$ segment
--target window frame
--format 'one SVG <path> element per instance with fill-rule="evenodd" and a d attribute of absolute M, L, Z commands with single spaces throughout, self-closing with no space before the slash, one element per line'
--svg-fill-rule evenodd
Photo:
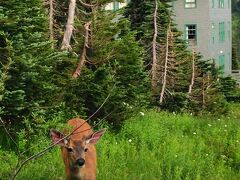
<path fill-rule="evenodd" d="M 211 25 L 211 43 L 214 44 L 215 44 L 216 36 L 216 30 L 215 26 L 216 26 L 214 22 L 212 22 Z"/>
<path fill-rule="evenodd" d="M 119 2 L 115 1 L 113 3 L 113 11 L 115 11 L 119 9 L 120 7 L 120 6 Z"/>
<path fill-rule="evenodd" d="M 218 65 L 221 71 L 224 72 L 225 68 L 225 54 L 220 54 L 222 55 L 219 55 L 218 63 L 220 63 Z"/>
<path fill-rule="evenodd" d="M 197 0 L 184 0 L 184 8 L 187 9 L 192 9 L 197 8 Z M 194 7 L 187 7 L 187 5 L 194 5 Z M 193 2 L 186 2 L 188 1 L 195 1 Z"/>
<path fill-rule="evenodd" d="M 188 43 L 191 41 L 195 43 L 196 46 L 197 44 L 197 24 L 192 23 L 190 24 L 191 23 L 187 24 L 184 25 L 185 39 L 189 46 L 190 45 L 192 44 Z M 190 32 L 188 31 L 194 31 L 194 33 L 195 31 L 194 38 L 190 38 L 189 40 L 189 35 L 193 35 L 188 33 Z M 190 27 L 189 26 L 195 26 L 195 29 L 191 28 L 193 29 L 186 29 Z"/>
<path fill-rule="evenodd" d="M 225 22 L 219 22 L 219 42 L 225 42 L 226 39 L 225 34 L 225 28 L 226 30 L 225 26 Z"/>
<path fill-rule="evenodd" d="M 225 4 L 224 3 L 225 0 L 218 0 L 218 6 L 220 9 L 224 9 Z"/>

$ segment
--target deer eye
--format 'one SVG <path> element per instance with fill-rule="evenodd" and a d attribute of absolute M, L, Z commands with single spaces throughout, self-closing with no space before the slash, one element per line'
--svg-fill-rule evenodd
<path fill-rule="evenodd" d="M 87 152 L 88 150 L 88 148 L 85 148 L 84 151 Z"/>
<path fill-rule="evenodd" d="M 68 153 L 69 152 L 73 152 L 73 148 L 67 148 Z"/>

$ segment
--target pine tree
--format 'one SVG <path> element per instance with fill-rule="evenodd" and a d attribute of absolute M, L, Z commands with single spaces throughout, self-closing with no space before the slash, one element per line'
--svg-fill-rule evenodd
<path fill-rule="evenodd" d="M 36 112 L 40 113 L 42 112 L 40 107 L 46 106 L 50 100 L 49 96 L 51 96 L 55 87 L 49 78 L 52 74 L 52 68 L 56 62 L 52 60 L 55 59 L 61 55 L 51 51 L 51 44 L 46 38 L 45 33 L 48 31 L 46 18 L 44 9 L 42 6 L 42 1 L 38 0 L 31 1 L 18 1 L 12 0 L 0 2 L 1 8 L 2 6 L 1 17 L 4 17 L 4 21 L 1 21 L 1 30 L 5 35 L 5 39 L 11 43 L 11 53 L 7 56 L 12 62 L 8 70 L 8 76 L 10 77 L 5 80 L 5 88 L 0 105 L 4 111 L 3 116 L 4 119 L 16 123 L 24 117 Z"/>
<path fill-rule="evenodd" d="M 108 120 L 119 125 L 124 118 L 132 109 L 128 107 L 143 106 L 146 102 L 148 81 L 146 73 L 144 72 L 142 55 L 143 51 L 134 38 L 136 32 L 130 32 L 129 21 L 116 12 L 105 11 L 103 7 L 110 1 L 91 1 L 91 3 L 84 1 L 76 1 L 76 11 L 74 21 L 73 32 L 70 43 L 71 49 L 69 52 L 69 60 L 62 61 L 62 65 L 58 65 L 58 68 L 63 69 L 63 74 L 57 77 L 59 83 L 64 87 L 56 94 L 61 94 L 60 98 L 55 97 L 64 104 L 66 114 L 79 115 L 83 116 L 91 115 L 101 104 L 109 93 L 111 98 L 105 106 L 101 110 L 96 117 L 101 117 L 109 113 Z M 68 20 L 64 17 L 56 20 L 57 27 L 64 27 L 64 24 Z M 58 37 L 59 50 L 61 45 L 62 37 Z M 60 1 L 56 1 L 56 5 L 61 9 Z M 60 31 L 63 32 L 64 28 Z"/>
<path fill-rule="evenodd" d="M 189 54 L 183 41 L 180 40 L 180 33 L 181 32 L 177 31 L 172 19 L 172 13 L 170 10 L 169 1 L 147 1 L 141 2 L 132 0 L 126 10 L 125 14 L 131 21 L 132 29 L 138 31 L 136 38 L 137 40 L 139 39 L 141 43 L 145 50 L 145 63 L 150 70 L 151 74 L 152 90 L 154 95 L 159 96 L 159 103 L 162 104 L 167 95 L 172 95 L 177 89 L 173 86 L 177 86 L 180 70 L 179 65 L 184 61 L 182 58 L 184 53 Z M 180 45 L 184 50 L 180 49 Z"/>

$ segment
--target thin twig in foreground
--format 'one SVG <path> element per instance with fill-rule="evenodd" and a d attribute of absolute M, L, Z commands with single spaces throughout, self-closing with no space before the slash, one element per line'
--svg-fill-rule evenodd
<path fill-rule="evenodd" d="M 107 97 L 106 97 L 104 101 L 101 105 L 91 116 L 86 119 L 86 121 L 79 126 L 70 133 L 65 136 L 59 140 L 49 146 L 37 153 L 31 156 L 25 160 L 21 163 L 18 163 L 11 178 L 10 179 L 10 180 L 14 180 L 15 179 L 17 175 L 26 163 L 31 160 L 36 159 L 36 158 L 41 156 L 47 152 L 52 148 L 58 144 L 58 143 L 67 138 L 70 136 L 81 127 L 95 115 L 103 106 L 107 101 L 109 98 L 111 94 L 110 92 Z M 87 129 L 82 131 L 81 131 L 78 133 L 83 132 L 90 130 L 91 129 Z M 115 85 L 114 85 L 111 91 L 115 88 Z"/>

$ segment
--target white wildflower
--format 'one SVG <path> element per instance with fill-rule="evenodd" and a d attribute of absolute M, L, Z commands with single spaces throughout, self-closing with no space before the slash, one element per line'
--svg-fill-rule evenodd
<path fill-rule="evenodd" d="M 227 125 L 224 126 L 227 127 Z"/>
<path fill-rule="evenodd" d="M 195 135 L 198 133 L 194 132 L 192 133 Z"/>
<path fill-rule="evenodd" d="M 146 115 L 142 112 L 139 113 L 143 116 Z"/>
<path fill-rule="evenodd" d="M 131 143 L 132 141 L 132 139 L 129 139 L 128 142 Z"/>
<path fill-rule="evenodd" d="M 221 155 L 221 157 L 225 159 L 227 157 L 225 155 Z"/>
<path fill-rule="evenodd" d="M 209 124 L 207 125 L 210 127 L 213 125 Z"/>

